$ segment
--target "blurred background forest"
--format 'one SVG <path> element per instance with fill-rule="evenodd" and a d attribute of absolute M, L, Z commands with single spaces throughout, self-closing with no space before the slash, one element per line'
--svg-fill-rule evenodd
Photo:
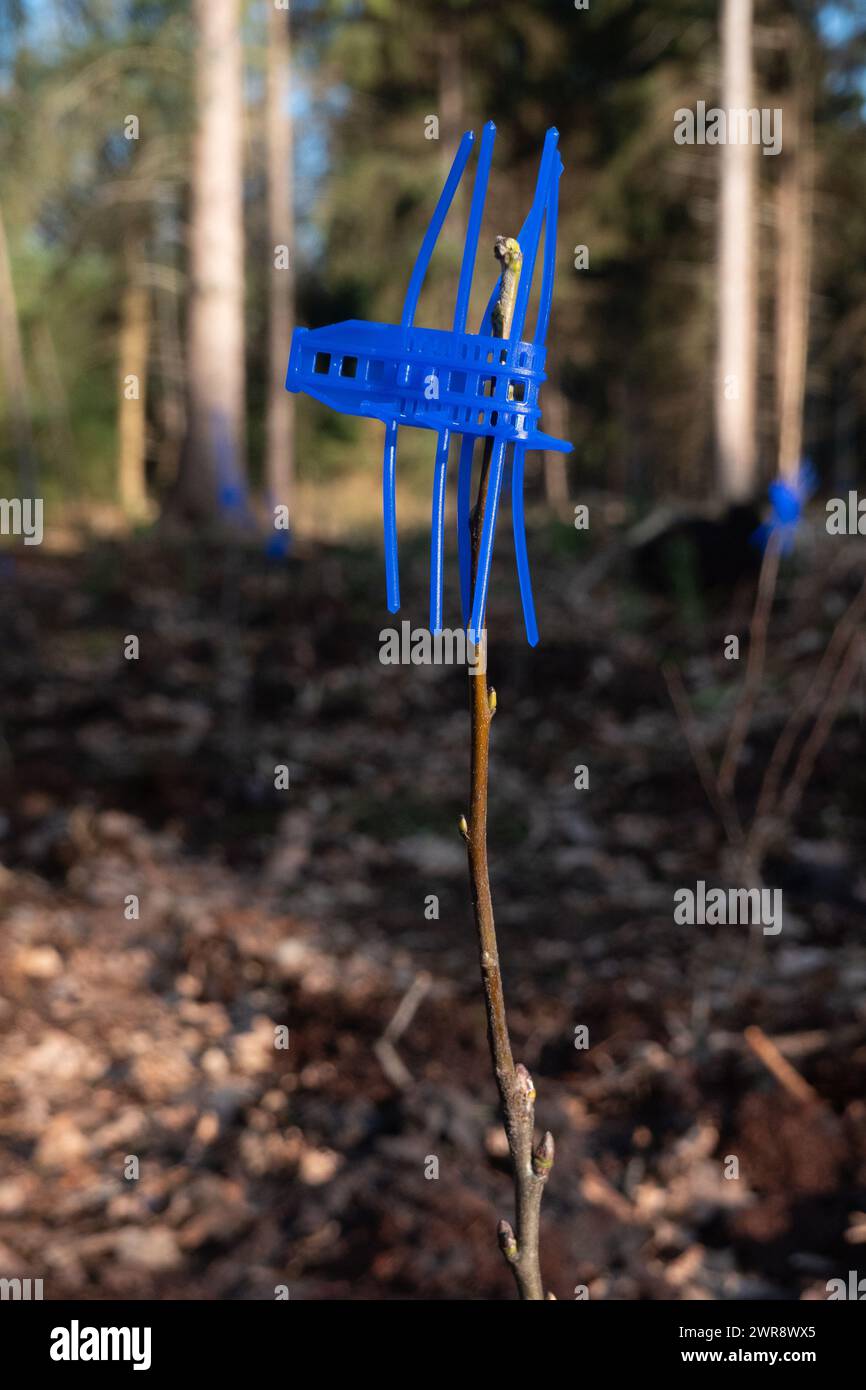
<path fill-rule="evenodd" d="M 500 525 L 490 594 L 490 672 L 499 696 L 491 759 L 490 865 L 515 1053 L 531 1069 L 558 1154 L 544 1200 L 542 1267 L 558 1298 L 823 1298 L 866 1241 L 866 918 L 862 534 L 829 535 L 823 502 L 863 485 L 866 435 L 866 18 L 861 0 L 465 0 L 200 0 L 0 0 L 0 493 L 45 498 L 45 543 L 5 541 L 0 562 L 0 1036 L 0 1275 L 45 1277 L 47 1297 L 300 1298 L 505 1298 L 513 1292 L 493 1234 L 512 1198 L 487 1051 L 459 816 L 466 806 L 466 673 L 447 667 L 384 667 L 378 653 L 385 613 L 380 506 L 381 429 L 282 390 L 293 327 L 357 317 L 393 321 L 460 134 L 492 117 L 499 132 L 469 320 L 476 324 L 494 277 L 493 236 L 518 230 L 529 204 L 545 128 L 559 127 L 564 169 L 542 428 L 574 442 L 574 454 L 528 457 L 528 522 L 542 644 L 528 649 L 518 610 L 509 527 Z M 426 616 L 433 436 L 402 430 L 398 491 L 405 618 Z M 672 894 L 683 885 L 745 880 L 784 891 L 783 933 L 675 923 Z M 675 142 L 676 111 L 699 104 L 782 110 L 782 149 Z M 816 490 L 776 571 L 750 540 L 772 480 L 794 482 L 809 457 Z M 419 323 L 450 322 L 467 213 L 465 189 L 448 219 L 421 299 Z M 456 613 L 456 547 L 450 526 L 445 623 Z M 724 658 L 730 634 L 741 634 L 744 661 Z M 272 508 L 286 505 L 292 528 L 275 531 Z"/>
<path fill-rule="evenodd" d="M 491 236 L 519 225 L 528 203 L 543 130 L 558 125 L 565 167 L 546 427 L 578 444 L 572 461 L 538 460 L 532 490 L 561 514 L 572 494 L 602 489 L 637 509 L 666 492 L 700 497 L 719 486 L 713 400 L 722 285 L 731 275 L 724 248 L 752 225 L 754 262 L 743 342 L 754 357 L 755 388 L 734 448 L 750 494 L 798 459 L 802 443 L 833 488 L 856 484 L 864 430 L 863 276 L 866 257 L 864 26 L 857 4 L 759 0 L 753 17 L 753 105 L 784 110 L 782 153 L 753 159 L 750 206 L 738 232 L 719 234 L 720 148 L 673 143 L 674 112 L 699 100 L 723 106 L 718 0 L 664 0 L 651 8 L 620 0 L 573 11 L 559 3 L 293 3 L 291 16 L 254 3 L 230 7 L 110 0 L 3 0 L 0 62 L 3 247 L 0 280 L 5 382 L 0 477 L 8 493 L 20 474 L 34 478 L 63 519 L 151 519 L 178 493 L 199 511 L 218 506 L 219 494 L 248 478 L 251 494 L 288 500 L 300 531 L 352 526 L 372 504 L 379 431 L 280 393 L 292 324 L 395 318 L 418 245 L 461 131 L 493 117 L 500 133 L 476 302 L 492 280 Z M 453 301 L 466 207 L 458 202 L 431 270 L 419 321 L 445 324 Z M 409 435 L 410 475 L 426 494 L 426 438 Z M 202 39 L 218 39 L 207 69 Z M 207 105 L 209 79 L 221 96 Z"/>

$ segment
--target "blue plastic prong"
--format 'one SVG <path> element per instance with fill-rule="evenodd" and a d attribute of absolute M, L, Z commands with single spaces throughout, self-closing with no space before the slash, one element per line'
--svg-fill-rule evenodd
<path fill-rule="evenodd" d="M 563 171 L 562 162 L 559 158 L 551 174 L 545 215 L 544 230 L 545 243 L 541 290 L 534 339 L 536 344 L 544 343 L 550 318 L 555 275 L 558 210 L 558 191 L 559 179 Z"/>
<path fill-rule="evenodd" d="M 439 235 L 461 179 L 475 139 L 474 132 L 468 131 L 463 136 L 457 150 L 452 166 L 418 253 L 405 298 L 401 322 L 403 327 L 412 326 L 423 282 Z"/>
<path fill-rule="evenodd" d="M 547 188 L 542 195 L 542 177 L 545 173 L 544 154 L 543 149 L 537 184 L 537 189 L 532 206 L 516 238 L 522 250 L 527 246 L 534 218 L 542 211 L 550 195 L 550 188 L 555 184 L 555 179 L 551 178 Z M 479 333 L 484 336 L 489 336 L 491 331 L 492 311 L 498 297 L 500 280 L 494 285 L 479 328 Z M 555 148 L 558 141 L 558 132 L 552 127 L 546 136 L 545 151 L 549 142 Z M 543 336 L 539 337 L 536 329 L 536 341 L 543 342 Z M 559 164 L 559 173 L 563 172 L 560 159 Z M 526 274 L 526 265 L 524 261 L 523 274 Z M 513 330 L 511 337 L 516 336 Z"/>
<path fill-rule="evenodd" d="M 437 635 L 442 628 L 445 510 L 447 466 L 451 439 L 450 431 L 446 429 L 439 434 L 434 469 L 431 535 L 430 584 L 430 630 Z"/>
<path fill-rule="evenodd" d="M 469 636 L 474 645 L 479 645 L 483 629 L 497 515 L 501 490 L 507 441 L 496 439 L 493 448 L 479 552 L 478 564 L 469 630 Z"/>
<path fill-rule="evenodd" d="M 524 475 L 525 445 L 515 444 L 513 454 L 512 479 L 512 516 L 516 561 L 527 640 L 532 647 L 537 645 L 539 637 L 530 577 L 525 526 L 523 489 Z"/>
<path fill-rule="evenodd" d="M 464 627 L 468 624 L 472 602 L 471 523 L 471 495 L 472 467 L 475 443 L 475 436 L 462 436 L 459 460 L 457 494 L 457 529 L 462 618 Z"/>
<path fill-rule="evenodd" d="M 396 613 L 400 607 L 400 598 L 396 506 L 396 453 L 398 426 L 395 420 L 386 425 L 383 461 L 383 515 L 387 605 L 390 613 Z"/>
<path fill-rule="evenodd" d="M 558 131 L 552 126 L 546 133 L 540 164 L 533 204 L 527 221 L 526 244 L 520 244 L 523 255 L 523 264 L 518 286 L 512 326 L 512 336 L 520 339 L 522 335 L 544 215 L 549 196 L 551 176 L 555 168 L 554 161 L 557 157 Z"/>
<path fill-rule="evenodd" d="M 483 214 L 496 134 L 495 124 L 491 121 L 484 125 L 474 185 L 457 294 L 454 321 L 454 331 L 460 333 L 465 332 L 480 230 Z"/>

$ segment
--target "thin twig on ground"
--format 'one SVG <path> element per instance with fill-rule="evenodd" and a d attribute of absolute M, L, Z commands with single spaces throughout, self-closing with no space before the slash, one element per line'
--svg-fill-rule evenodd
<path fill-rule="evenodd" d="M 729 844 L 737 851 L 745 877 L 758 881 L 770 839 L 791 823 L 822 750 L 853 681 L 863 652 L 862 633 L 857 629 L 866 608 L 866 580 L 838 620 L 808 688 L 788 718 L 773 749 L 762 780 L 756 806 L 745 832 L 733 794 L 737 765 L 748 732 L 763 675 L 767 628 L 778 571 L 778 546 L 774 546 L 776 563 L 768 563 L 765 554 L 751 628 L 750 664 L 718 774 L 697 730 L 688 697 L 678 669 L 665 665 L 661 670 L 706 796 L 719 818 Z M 784 790 L 780 790 L 792 752 L 807 721 L 814 716 L 815 723 L 802 746 Z"/>
<path fill-rule="evenodd" d="M 833 672 L 845 658 L 845 651 L 849 644 L 866 607 L 866 580 L 838 621 L 817 668 L 802 697 L 792 712 L 774 748 L 762 781 L 753 823 L 749 833 L 748 855 L 752 858 L 760 858 L 766 837 L 766 824 L 779 800 L 779 791 L 783 775 L 796 742 L 806 722 L 819 708 L 826 696 Z"/>
<path fill-rule="evenodd" d="M 779 1083 L 798 1103 L 811 1106 L 824 1103 L 816 1090 L 811 1086 L 782 1054 L 775 1042 L 758 1026 L 754 1025 L 745 1029 L 744 1038 L 751 1049 L 767 1068 Z"/>
<path fill-rule="evenodd" d="M 768 626 L 777 584 L 781 546 L 779 539 L 774 533 L 768 540 L 761 565 L 754 608 L 749 631 L 749 645 L 746 672 L 742 691 L 736 707 L 718 776 L 719 791 L 725 799 L 732 799 L 740 757 L 750 728 L 753 713 L 763 676 Z"/>
<path fill-rule="evenodd" d="M 695 726 L 694 719 L 679 670 L 667 664 L 662 667 L 662 673 L 667 685 L 672 702 L 708 800 L 720 818 L 729 841 L 732 845 L 742 842 L 742 828 L 735 808 L 720 790 L 717 775 L 708 751 L 701 741 Z"/>
<path fill-rule="evenodd" d="M 396 1049 L 396 1045 L 411 1023 L 417 1010 L 429 991 L 432 981 L 428 971 L 419 971 L 414 977 L 382 1035 L 374 1045 L 374 1050 L 386 1076 L 398 1090 L 406 1090 L 412 1083 L 412 1076 Z"/>

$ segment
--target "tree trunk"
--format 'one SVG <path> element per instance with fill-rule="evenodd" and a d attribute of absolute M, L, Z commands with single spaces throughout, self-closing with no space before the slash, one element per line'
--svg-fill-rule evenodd
<path fill-rule="evenodd" d="M 148 288 L 141 282 L 137 270 L 142 258 L 143 247 L 138 243 L 127 256 L 127 283 L 122 296 L 119 347 L 119 395 L 117 475 L 119 501 L 125 516 L 132 521 L 140 520 L 147 515 L 148 507 L 146 483 L 146 407 L 148 360 L 150 336 L 150 298 Z"/>
<path fill-rule="evenodd" d="M 38 391 L 45 403 L 50 431 L 52 457 L 56 460 L 65 495 L 71 499 L 80 493 L 80 473 L 70 414 L 68 397 L 50 324 L 47 320 L 38 325 L 33 343 L 37 354 L 38 378 Z"/>
<path fill-rule="evenodd" d="M 727 501 L 741 501 L 753 495 L 757 486 L 756 413 L 757 300 L 756 291 L 754 218 L 756 149 L 752 144 L 728 142 L 720 147 L 721 175 L 718 265 L 719 342 L 716 389 L 716 429 L 719 490 Z M 721 105 L 725 110 L 748 110 L 752 105 L 752 0 L 722 0 L 721 23 L 722 84 Z"/>
<path fill-rule="evenodd" d="M 155 227 L 155 258 L 151 270 L 155 287 L 154 315 L 155 357 L 160 388 L 156 409 L 158 438 L 156 448 L 156 483 L 161 498 L 169 497 L 177 486 L 181 455 L 187 431 L 187 378 L 180 318 L 180 301 L 183 284 L 177 265 L 178 217 L 173 194 L 165 193 L 159 198 Z"/>
<path fill-rule="evenodd" d="M 23 497 L 34 497 L 37 485 L 35 457 L 26 373 L 13 280 L 3 217 L 0 208 L 0 359 L 2 366 L 6 408 L 10 417 L 18 464 L 19 488 Z"/>
<path fill-rule="evenodd" d="M 237 496 L 245 479 L 243 206 L 242 201 L 242 57 L 239 28 L 239 0 L 193 0 L 192 8 L 197 38 L 195 82 L 197 125 L 193 144 L 189 244 L 189 296 L 187 355 L 189 405 L 188 433 L 180 471 L 180 502 L 186 513 L 196 516 L 213 516 L 222 497 Z"/>
<path fill-rule="evenodd" d="M 797 478 L 801 459 L 808 337 L 811 246 L 811 145 L 802 110 L 791 100 L 785 107 L 785 151 L 776 193 L 777 258 L 776 265 L 776 383 L 779 430 L 777 469 L 780 476 L 791 482 Z"/>
<path fill-rule="evenodd" d="M 291 108 L 291 57 L 289 12 L 277 9 L 272 0 L 268 0 L 266 131 L 268 176 L 268 218 L 271 262 L 269 336 L 269 388 L 267 410 L 266 482 L 269 507 L 291 505 L 294 474 L 295 397 L 286 391 L 284 383 L 295 313 L 293 174 L 293 132 Z"/>

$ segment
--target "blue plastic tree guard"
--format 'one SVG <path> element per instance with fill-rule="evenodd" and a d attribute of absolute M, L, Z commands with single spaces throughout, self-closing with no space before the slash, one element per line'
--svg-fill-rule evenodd
<path fill-rule="evenodd" d="M 484 625 L 496 522 L 506 462 L 510 456 L 512 479 L 512 512 L 517 569 L 527 637 L 533 647 L 539 641 L 528 563 L 523 504 L 524 461 L 527 448 L 571 452 L 572 445 L 540 431 L 539 389 L 545 378 L 545 341 L 550 316 L 555 266 L 558 184 L 562 169 L 556 128 L 546 133 L 532 206 L 517 238 L 524 256 L 509 339 L 491 336 L 491 314 L 499 292 L 496 281 L 477 335 L 466 331 L 471 288 L 496 132 L 491 121 L 483 129 L 451 331 L 420 327 L 414 322 L 421 289 L 438 238 L 475 142 L 474 132 L 464 133 L 412 271 L 399 325 L 353 320 L 315 329 L 298 328 L 294 331 L 285 385 L 290 392 L 304 392 L 342 413 L 381 420 L 385 425 L 383 505 L 387 605 L 392 614 L 400 608 L 396 506 L 396 460 L 398 427 L 411 426 L 435 431 L 438 436 L 433 479 L 430 593 L 430 629 L 437 634 L 442 628 L 443 572 L 446 477 L 452 436 L 461 436 L 457 486 L 457 529 L 463 623 L 477 646 Z M 493 438 L 493 446 L 474 591 L 472 584 L 470 520 L 473 452 L 478 438 Z M 522 336 L 542 231 L 544 250 L 538 314 L 532 339 Z"/>

